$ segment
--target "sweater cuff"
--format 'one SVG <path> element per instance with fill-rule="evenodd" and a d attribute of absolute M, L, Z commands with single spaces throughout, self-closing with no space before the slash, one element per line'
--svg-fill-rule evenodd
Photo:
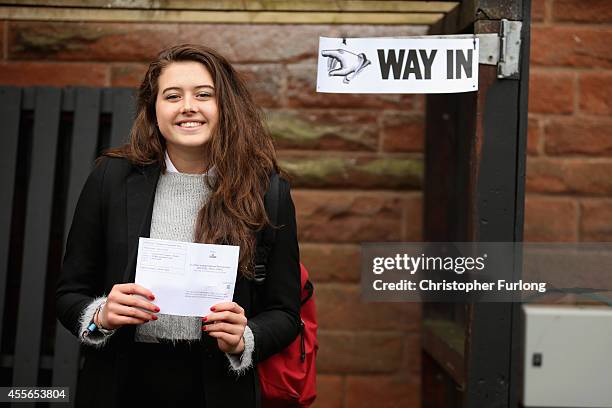
<path fill-rule="evenodd" d="M 102 296 L 94 299 L 83 311 L 79 319 L 80 329 L 78 337 L 82 344 L 93 346 L 97 348 L 104 346 L 110 337 L 116 330 L 108 331 L 106 335 L 97 329 L 85 337 L 82 334 L 88 327 L 94 316 L 96 309 L 107 300 L 106 296 Z"/>
<path fill-rule="evenodd" d="M 252 332 L 248 324 L 245 328 L 243 335 L 244 343 L 245 347 L 243 351 L 240 355 L 234 354 L 225 353 L 230 363 L 230 370 L 239 375 L 243 375 L 251 368 L 253 364 L 252 355 L 254 348 L 254 337 Z"/>

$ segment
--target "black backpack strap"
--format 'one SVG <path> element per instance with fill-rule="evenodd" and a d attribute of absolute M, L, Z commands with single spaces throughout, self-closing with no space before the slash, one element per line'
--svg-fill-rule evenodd
<path fill-rule="evenodd" d="M 314 289 L 313 283 L 309 280 L 307 280 L 304 286 L 304 291 L 306 292 L 306 296 L 301 299 L 301 303 L 302 307 L 313 295 Z"/>
<path fill-rule="evenodd" d="M 257 242 L 255 258 L 255 273 L 254 280 L 257 284 L 261 284 L 265 281 L 267 264 L 270 253 L 276 241 L 276 228 L 278 225 L 278 211 L 280 199 L 280 177 L 275 171 L 270 177 L 268 189 L 264 197 L 264 204 L 271 226 L 269 225 L 257 232 Z"/>

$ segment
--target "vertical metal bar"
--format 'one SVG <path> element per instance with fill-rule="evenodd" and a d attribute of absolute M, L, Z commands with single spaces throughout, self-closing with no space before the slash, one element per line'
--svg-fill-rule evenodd
<path fill-rule="evenodd" d="M 34 124 L 29 185 L 28 186 L 24 240 L 23 267 L 21 277 L 13 378 L 13 386 L 35 386 L 37 381 L 45 292 L 45 283 L 51 223 L 56 156 L 60 116 L 61 93 L 59 89 L 39 88 L 36 93 Z"/>
<path fill-rule="evenodd" d="M 112 121 L 110 147 L 118 147 L 126 143 L 127 143 L 131 127 L 133 123 L 135 111 L 134 89 L 119 88 L 112 90 Z"/>
<path fill-rule="evenodd" d="M 518 129 L 516 166 L 516 177 L 515 214 L 516 218 L 514 236 L 516 241 L 523 241 L 524 215 L 527 141 L 528 114 L 529 65 L 530 61 L 530 36 L 531 14 L 531 0 L 522 0 L 522 29 L 521 38 L 520 71 L 518 108 Z M 509 408 L 515 408 L 519 406 L 519 399 L 522 374 L 520 371 L 522 366 L 521 359 L 522 359 L 523 343 L 521 303 L 514 303 L 512 310 L 512 345 L 510 357 L 510 363 L 511 371 L 509 389 Z M 514 268 L 520 271 L 522 264 L 522 252 Z"/>
<path fill-rule="evenodd" d="M 70 153 L 70 167 L 66 204 L 64 234 L 63 241 L 65 245 L 76 205 L 81 190 L 91 170 L 96 153 L 101 100 L 99 89 L 89 88 L 78 88 L 76 92 L 76 99 L 72 139 Z M 69 387 L 73 396 L 76 391 L 79 355 L 79 341 L 57 321 L 56 325 L 55 348 L 54 356 L 52 386 L 58 386 Z M 71 406 L 74 406 L 74 398 L 71 398 Z M 66 404 L 50 404 L 59 407 Z"/>
<path fill-rule="evenodd" d="M 478 160 L 474 226 L 477 233 L 473 239 L 484 242 L 520 242 L 522 238 L 524 195 L 524 170 L 527 114 L 526 107 L 526 85 L 529 75 L 523 71 L 516 80 L 493 80 L 489 67 L 481 67 L 481 84 L 487 83 L 479 92 L 478 112 L 479 124 L 476 139 L 482 150 Z M 504 407 L 517 406 L 516 372 L 517 362 L 516 350 L 520 341 L 518 334 L 518 305 L 510 303 L 476 304 L 471 305 L 468 336 L 466 342 L 466 353 L 468 373 L 467 391 L 465 397 L 466 407 L 493 406 Z M 478 21 L 477 31 L 488 32 L 498 22 L 488 21 Z M 507 273 L 517 278 L 520 274 L 520 259 L 513 259 L 518 265 L 509 265 Z M 509 3 L 520 4 L 519 0 L 510 2 L 498 2 L 500 7 L 507 7 Z M 523 38 L 523 48 L 529 42 Z M 522 25 L 528 28 L 528 21 Z"/>
<path fill-rule="evenodd" d="M 514 241 L 516 187 L 515 182 L 516 162 L 517 117 L 516 106 L 518 95 L 517 80 L 497 80 L 495 67 L 481 66 L 478 112 L 479 122 L 474 141 L 481 146 L 480 154 L 475 155 L 473 174 L 475 181 L 472 197 L 474 201 L 471 209 L 474 215 L 472 222 L 474 232 L 472 240 L 482 242 L 510 242 Z M 511 334 L 512 303 L 475 303 L 470 305 L 465 347 L 467 384 L 465 398 L 465 406 L 475 408 L 484 406 L 507 407 L 509 389 L 510 365 L 508 356 L 512 345 Z"/>
<path fill-rule="evenodd" d="M 8 263 L 13 203 L 14 186 L 15 182 L 21 103 L 21 89 L 10 87 L 0 87 L 0 122 L 3 126 L 2 139 L 3 158 L 0 162 L 0 184 L 3 190 L 3 200 L 0 200 L 0 341 L 2 338 L 2 328 L 8 271 Z"/>

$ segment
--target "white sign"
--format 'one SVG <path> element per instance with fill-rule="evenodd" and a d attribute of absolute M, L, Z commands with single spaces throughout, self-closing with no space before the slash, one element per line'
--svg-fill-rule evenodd
<path fill-rule="evenodd" d="M 476 91 L 478 87 L 479 42 L 478 38 L 357 38 L 331 38 L 321 37 L 319 44 L 317 84 L 317 91 L 331 93 L 455 93 Z"/>
<path fill-rule="evenodd" d="M 173 315 L 190 316 L 204 316 L 209 313 L 210 307 L 221 302 L 228 302 L 232 300 L 239 259 L 239 246 L 194 243 L 146 238 L 140 237 L 139 242 L 135 282 L 152 291 L 155 296 L 155 303 L 160 309 L 160 313 Z"/>

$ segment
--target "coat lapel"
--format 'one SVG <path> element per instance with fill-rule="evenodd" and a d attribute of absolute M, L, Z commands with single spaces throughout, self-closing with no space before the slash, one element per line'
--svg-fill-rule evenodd
<path fill-rule="evenodd" d="M 138 245 L 140 237 L 149 237 L 150 233 L 151 221 L 156 188 L 160 173 L 160 167 L 156 164 L 146 166 L 135 167 L 131 174 L 127 178 L 126 192 L 127 204 L 127 239 L 128 259 L 127 266 L 124 272 L 123 282 L 134 282 Z"/>

